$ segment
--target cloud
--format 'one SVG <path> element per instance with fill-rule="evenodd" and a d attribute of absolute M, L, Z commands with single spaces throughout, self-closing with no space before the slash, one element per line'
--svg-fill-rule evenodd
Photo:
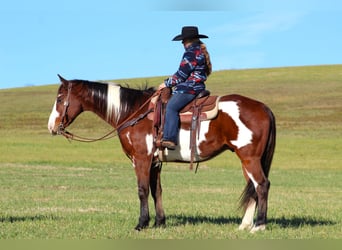
<path fill-rule="evenodd" d="M 296 12 L 263 12 L 265 13 L 260 13 L 253 16 L 249 16 L 242 19 L 237 20 L 213 29 L 211 33 L 216 33 L 216 36 L 221 38 L 224 42 L 226 44 L 230 46 L 243 46 L 254 45 L 262 41 L 265 36 L 272 33 L 284 31 L 288 30 L 295 26 L 305 14 Z"/>
<path fill-rule="evenodd" d="M 244 51 L 237 53 L 233 53 L 228 56 L 224 55 L 213 55 L 213 59 L 214 63 L 213 64 L 214 70 L 236 69 L 249 68 L 257 68 L 264 63 L 265 59 L 265 55 L 264 52 L 256 51 Z"/>
<path fill-rule="evenodd" d="M 263 67 L 268 64 L 266 62 L 270 56 L 267 50 L 269 37 L 278 35 L 277 33 L 288 31 L 295 27 L 299 24 L 301 20 L 306 14 L 303 12 L 270 12 L 261 12 L 252 14 L 236 15 L 240 18 L 237 19 L 232 15 L 227 23 L 211 29 L 211 36 L 216 38 L 211 47 L 212 54 L 215 70 L 223 69 L 256 68 Z"/>
<path fill-rule="evenodd" d="M 241 5 L 234 0 L 216 0 L 212 1 L 204 0 L 150 0 L 149 3 L 150 8 L 154 10 L 171 11 L 211 11 L 234 10 L 238 9 Z"/>
<path fill-rule="evenodd" d="M 302 10 L 310 11 L 317 10 L 336 10 L 336 8 L 341 9 L 342 5 L 340 1 L 332 0 L 299 0 L 245 0 L 241 1 L 235 0 L 151 0 L 145 1 L 137 0 L 132 2 L 145 3 L 141 7 L 153 10 L 170 11 L 244 11 L 262 11 L 287 10 L 285 11 Z M 131 9 L 132 4 L 131 1 L 123 1 L 120 5 L 126 5 L 125 8 Z"/>

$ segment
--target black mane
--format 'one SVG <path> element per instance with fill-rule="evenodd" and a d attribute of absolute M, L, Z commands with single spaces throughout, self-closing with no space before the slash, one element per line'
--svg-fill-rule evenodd
<path fill-rule="evenodd" d="M 118 86 L 120 89 L 120 102 L 121 104 L 120 117 L 124 117 L 129 114 L 134 112 L 138 109 L 145 103 L 148 98 L 152 96 L 155 91 L 155 87 L 148 87 L 147 84 L 143 85 L 139 89 L 131 88 L 127 85 L 123 87 L 121 84 L 113 83 L 99 82 L 84 80 L 75 79 L 70 81 L 75 85 L 79 84 L 87 87 L 88 95 L 87 93 L 87 98 L 93 98 L 94 105 L 97 106 L 101 113 L 105 114 L 107 111 L 107 106 L 108 102 L 107 98 L 108 89 L 110 85 Z"/>

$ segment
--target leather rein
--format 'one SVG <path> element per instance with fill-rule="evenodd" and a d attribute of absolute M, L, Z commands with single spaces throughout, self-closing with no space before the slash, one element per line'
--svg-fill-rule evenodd
<path fill-rule="evenodd" d="M 67 98 L 64 103 L 64 107 L 62 115 L 61 121 L 58 127 L 57 132 L 58 135 L 63 135 L 66 139 L 71 140 L 73 140 L 81 142 L 93 142 L 110 139 L 114 137 L 118 134 L 124 129 L 126 128 L 134 125 L 144 118 L 150 113 L 154 111 L 154 109 L 152 108 L 141 114 L 137 117 L 133 117 L 144 107 L 150 102 L 153 97 L 160 94 L 160 90 L 158 90 L 140 106 L 140 108 L 133 113 L 127 118 L 123 121 L 115 128 L 103 136 L 98 138 L 90 138 L 78 136 L 66 130 L 63 124 L 63 120 L 64 120 L 67 113 L 67 110 L 70 104 L 70 95 L 72 87 L 72 83 L 70 82 L 69 81 L 68 88 Z M 114 133 L 117 132 L 117 134 Z"/>

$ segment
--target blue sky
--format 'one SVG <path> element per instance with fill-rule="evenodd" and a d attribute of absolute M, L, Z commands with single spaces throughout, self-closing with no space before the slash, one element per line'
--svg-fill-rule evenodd
<path fill-rule="evenodd" d="M 292 66 L 335 64 L 342 64 L 342 2 L 334 0 L 306 0 L 298 1 L 286 0 L 282 1 L 262 0 L 153 0 L 115 1 L 111 0 L 83 1 L 62 0 L 56 1 L 36 0 L 26 1 L 12 0 L 1 3 L 0 16 L 0 88 L 8 88 L 38 85 L 53 84 L 58 82 L 57 73 L 68 79 L 102 80 L 171 75 L 177 70 L 183 51 L 182 43 L 170 41 L 174 36 L 179 34 L 183 25 L 195 25 L 199 27 L 200 33 L 208 35 L 210 39 L 203 39 L 211 55 L 214 70 Z"/>

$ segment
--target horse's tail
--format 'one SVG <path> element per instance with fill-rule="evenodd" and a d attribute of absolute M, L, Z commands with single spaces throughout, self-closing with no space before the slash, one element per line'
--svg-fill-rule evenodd
<path fill-rule="evenodd" d="M 266 106 L 266 111 L 269 117 L 270 122 L 268 138 L 266 144 L 261 160 L 261 163 L 263 171 L 265 176 L 268 177 L 274 153 L 276 141 L 276 127 L 275 118 L 273 112 L 267 107 Z M 242 208 L 246 209 L 248 204 L 250 200 L 250 198 L 253 198 L 256 202 L 258 201 L 257 196 L 257 194 L 253 184 L 251 180 L 249 180 L 240 198 L 240 208 Z"/>
<path fill-rule="evenodd" d="M 262 156 L 261 161 L 262 166 L 265 176 L 268 177 L 274 153 L 276 141 L 276 124 L 274 115 L 272 111 L 268 108 L 267 107 L 267 112 L 269 116 L 270 122 L 269 133 L 267 143 Z"/>

